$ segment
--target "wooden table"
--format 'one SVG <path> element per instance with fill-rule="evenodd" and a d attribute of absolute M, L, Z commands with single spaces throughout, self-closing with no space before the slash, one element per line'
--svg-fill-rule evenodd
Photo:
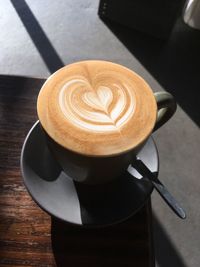
<path fill-rule="evenodd" d="M 20 267 L 25 266 L 36 266 L 40 267 L 55 266 L 61 267 L 74 266 L 110 266 L 154 266 L 154 254 L 152 238 L 151 219 L 151 208 L 150 201 L 134 216 L 125 222 L 110 227 L 98 229 L 85 229 L 67 224 L 49 216 L 37 206 L 25 189 L 20 172 L 20 155 L 21 149 L 24 139 L 30 128 L 37 119 L 36 108 L 36 103 L 37 95 L 44 80 L 40 79 L 10 76 L 1 76 L 0 77 L 0 193 L 0 267 L 16 266 Z"/>

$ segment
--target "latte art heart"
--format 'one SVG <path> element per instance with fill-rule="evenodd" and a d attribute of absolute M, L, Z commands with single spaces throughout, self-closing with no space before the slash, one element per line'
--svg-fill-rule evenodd
<path fill-rule="evenodd" d="M 136 147 L 140 147 L 151 133 L 156 121 L 157 109 L 155 98 L 151 89 L 147 83 L 136 73 L 121 65 L 107 61 L 93 60 L 87 60 L 70 64 L 62 68 L 49 77 L 42 87 L 38 96 L 37 105 L 38 116 L 41 124 L 48 136 L 67 150 L 73 151 L 79 154 L 93 157 L 116 156 L 131 150 Z"/>
<path fill-rule="evenodd" d="M 59 96 L 59 106 L 67 120 L 78 127 L 90 131 L 102 132 L 109 131 L 115 131 L 119 130 L 122 125 L 127 122 L 134 112 L 134 102 L 132 94 L 128 91 L 132 89 L 122 83 L 120 84 L 111 83 L 111 84 L 106 83 L 105 77 L 104 80 L 106 85 L 95 85 L 91 86 L 87 80 L 78 78 L 73 78 L 67 81 L 64 85 L 60 91 Z"/>

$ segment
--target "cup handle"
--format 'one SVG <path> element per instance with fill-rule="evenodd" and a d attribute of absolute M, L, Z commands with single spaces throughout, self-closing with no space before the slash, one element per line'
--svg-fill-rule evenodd
<path fill-rule="evenodd" d="M 155 131 L 168 121 L 173 115 L 175 113 L 177 106 L 175 100 L 171 94 L 167 92 L 156 92 L 154 94 L 157 104 L 158 109 L 157 118 L 153 131 Z"/>

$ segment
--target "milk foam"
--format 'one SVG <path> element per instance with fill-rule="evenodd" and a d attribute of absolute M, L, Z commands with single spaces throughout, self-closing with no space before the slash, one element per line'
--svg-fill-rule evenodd
<path fill-rule="evenodd" d="M 71 64 L 62 68 L 49 77 L 42 87 L 38 96 L 37 109 L 39 119 L 42 126 L 47 133 L 55 142 L 68 149 L 83 155 L 94 156 L 109 156 L 118 155 L 141 145 L 151 133 L 155 123 L 157 114 L 157 107 L 155 98 L 150 87 L 142 78 L 132 71 L 123 66 L 110 62 L 94 60 L 88 60 Z"/>
<path fill-rule="evenodd" d="M 59 97 L 59 106 L 62 112 L 66 119 L 76 126 L 89 131 L 101 132 L 114 131 L 119 131 L 122 126 L 129 121 L 130 117 L 133 115 L 135 106 L 133 94 L 130 87 L 122 81 L 120 84 L 112 83 L 109 84 L 109 77 L 107 81 L 104 75 L 104 84 L 98 85 L 99 83 L 98 79 L 96 80 L 96 84 L 90 84 L 86 77 L 68 79 L 68 81 L 64 84 L 60 90 Z"/>

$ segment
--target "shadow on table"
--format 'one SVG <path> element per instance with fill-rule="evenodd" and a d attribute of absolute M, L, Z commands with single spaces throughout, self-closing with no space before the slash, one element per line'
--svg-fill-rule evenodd
<path fill-rule="evenodd" d="M 138 266 L 150 266 L 145 260 L 148 256 L 148 248 L 144 243 L 144 239 L 147 232 L 144 231 L 141 236 L 141 229 L 136 230 L 134 229 L 141 219 L 142 213 L 141 209 L 137 214 L 127 221 L 117 225 L 104 228 L 95 229 L 72 226 L 56 219 L 52 217 L 52 228 L 51 232 L 52 236 L 52 247 L 57 267 L 74 266 L 78 266 L 84 264 L 89 267 L 100 266 L 133 266 L 134 262 Z M 167 267 L 171 266 L 186 267 L 185 263 L 174 246 L 168 235 L 154 214 L 153 220 L 155 235 L 157 242 L 158 243 L 154 244 L 156 253 L 156 261 L 159 267 Z"/>
<path fill-rule="evenodd" d="M 177 22 L 168 40 L 165 41 L 157 39 L 148 35 L 135 30 L 104 19 L 104 22 L 107 26 L 126 47 L 154 77 L 163 87 L 166 90 L 172 93 L 180 106 L 191 118 L 197 125 L 200 125 L 199 108 L 199 100 L 200 92 L 199 88 L 200 80 L 199 70 L 200 60 L 200 31 L 191 28 L 184 24 L 181 17 Z"/>
<path fill-rule="evenodd" d="M 125 222 L 117 224 L 112 226 L 99 228 L 86 228 L 73 226 L 59 220 L 52 218 L 51 234 L 52 238 L 52 247 L 57 267 L 74 266 L 85 266 L 89 267 L 102 266 L 108 267 L 131 266 L 135 265 L 142 267 L 149 266 L 148 259 L 150 260 L 148 237 L 148 228 L 146 223 L 146 207 L 143 207 L 136 215 Z"/>
<path fill-rule="evenodd" d="M 24 26 L 32 40 L 39 52 L 44 61 L 44 62 L 51 73 L 53 73 L 60 68 L 64 66 L 64 64 L 62 61 L 48 38 L 37 20 L 28 5 L 24 0 L 20 0 L 16 1 L 15 0 L 11 0 L 11 2 L 15 9 Z"/>
<path fill-rule="evenodd" d="M 153 214 L 153 222 L 154 242 L 155 251 L 156 261 L 159 267 L 167 267 L 171 266 L 178 267 L 185 267 L 187 266 L 179 253 L 168 236 L 168 235 L 162 226 L 155 214 Z"/>

